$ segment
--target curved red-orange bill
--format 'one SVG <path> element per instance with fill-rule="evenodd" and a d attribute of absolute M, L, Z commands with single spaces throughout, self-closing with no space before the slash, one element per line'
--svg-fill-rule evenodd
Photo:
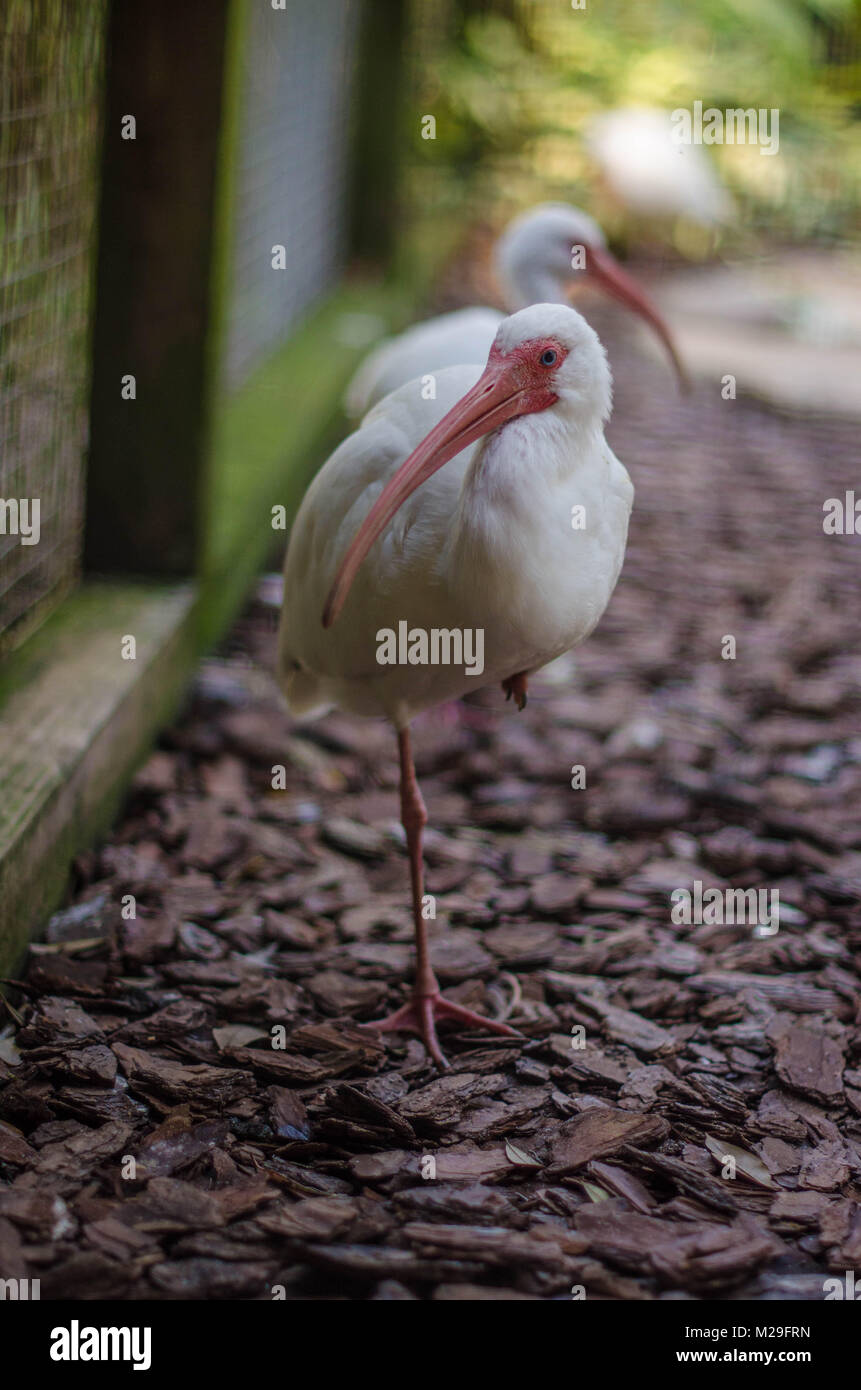
<path fill-rule="evenodd" d="M 527 392 L 515 375 L 516 364 L 493 354 L 478 381 L 429 433 L 392 477 L 369 512 L 343 557 L 324 606 L 322 624 L 326 629 L 334 623 L 341 611 L 357 573 L 371 547 L 409 496 L 441 467 L 464 448 L 510 419 L 531 409 Z"/>
<path fill-rule="evenodd" d="M 687 392 L 690 388 L 690 379 L 678 353 L 668 327 L 653 302 L 645 292 L 606 249 L 589 247 L 586 256 L 586 271 L 602 289 L 641 317 L 654 331 L 668 352 L 677 375 L 681 389 Z"/>

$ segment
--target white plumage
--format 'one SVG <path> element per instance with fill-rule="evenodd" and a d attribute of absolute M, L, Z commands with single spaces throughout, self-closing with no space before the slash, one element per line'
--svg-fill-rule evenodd
<path fill-rule="evenodd" d="M 504 316 L 495 309 L 475 307 L 451 312 L 413 326 L 395 338 L 385 340 L 364 359 L 348 385 L 345 397 L 345 410 L 350 420 L 361 420 L 374 405 L 404 384 L 449 367 L 471 362 L 481 363 L 485 361 Z"/>
<path fill-rule="evenodd" d="M 632 213 L 646 217 L 684 217 L 708 226 L 727 221 L 733 214 L 732 199 L 720 180 L 713 164 L 700 146 L 675 142 L 670 112 L 648 107 L 625 107 L 602 114 L 593 121 L 587 134 L 587 143 L 612 193 Z"/>

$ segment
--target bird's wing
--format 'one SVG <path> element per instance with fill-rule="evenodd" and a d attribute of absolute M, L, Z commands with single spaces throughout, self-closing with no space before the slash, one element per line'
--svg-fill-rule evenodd
<path fill-rule="evenodd" d="M 403 385 L 426 374 L 465 363 L 486 361 L 496 333 L 503 316 L 495 310 L 484 308 L 470 308 L 449 313 L 416 325 L 396 337 L 384 341 L 365 358 L 348 386 L 345 396 L 345 409 L 351 419 L 358 420 L 380 400 Z"/>

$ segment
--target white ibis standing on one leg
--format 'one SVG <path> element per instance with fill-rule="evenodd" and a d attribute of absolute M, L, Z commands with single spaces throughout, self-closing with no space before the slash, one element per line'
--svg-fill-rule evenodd
<path fill-rule="evenodd" d="M 527 676 L 583 640 L 601 619 L 623 562 L 633 490 L 628 474 L 604 440 L 603 427 L 611 406 L 611 377 L 603 348 L 593 330 L 574 309 L 539 303 L 502 321 L 485 367 L 452 367 L 438 374 L 436 400 L 423 400 L 420 381 L 411 382 L 380 402 L 329 459 L 309 488 L 295 521 L 286 560 L 278 665 L 289 705 L 298 714 L 334 704 L 356 714 L 388 717 L 398 734 L 402 817 L 410 860 L 417 960 L 412 1001 L 373 1028 L 418 1031 L 435 1062 L 445 1066 L 435 1022 L 446 1019 L 507 1034 L 514 1030 L 443 999 L 432 968 L 423 909 L 422 831 L 427 819 L 412 760 L 408 725 L 417 713 L 476 687 L 465 666 L 423 660 L 420 641 L 405 664 L 380 664 L 381 635 L 407 623 L 410 634 L 483 632 L 484 666 L 479 684 L 499 681 L 524 705 Z M 582 527 L 571 525 L 574 507 L 584 507 Z"/>
<path fill-rule="evenodd" d="M 510 311 L 545 302 L 568 304 L 571 293 L 584 282 L 593 284 L 646 321 L 665 345 L 682 385 L 688 381 L 668 330 L 653 302 L 610 253 L 600 226 L 584 212 L 567 204 L 545 203 L 512 220 L 496 244 L 494 260 L 504 299 Z M 479 307 L 459 310 L 420 323 L 375 348 L 360 366 L 347 389 L 345 403 L 348 416 L 358 421 L 372 405 L 406 382 L 444 367 L 485 361 L 504 316 L 495 309 Z"/>

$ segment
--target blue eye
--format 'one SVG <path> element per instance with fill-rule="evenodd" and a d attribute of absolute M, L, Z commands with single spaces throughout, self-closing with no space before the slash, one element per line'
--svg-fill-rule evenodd
<path fill-rule="evenodd" d="M 539 361 L 542 366 L 549 367 L 553 366 L 556 363 L 558 355 L 556 351 L 548 348 L 540 355 Z"/>

